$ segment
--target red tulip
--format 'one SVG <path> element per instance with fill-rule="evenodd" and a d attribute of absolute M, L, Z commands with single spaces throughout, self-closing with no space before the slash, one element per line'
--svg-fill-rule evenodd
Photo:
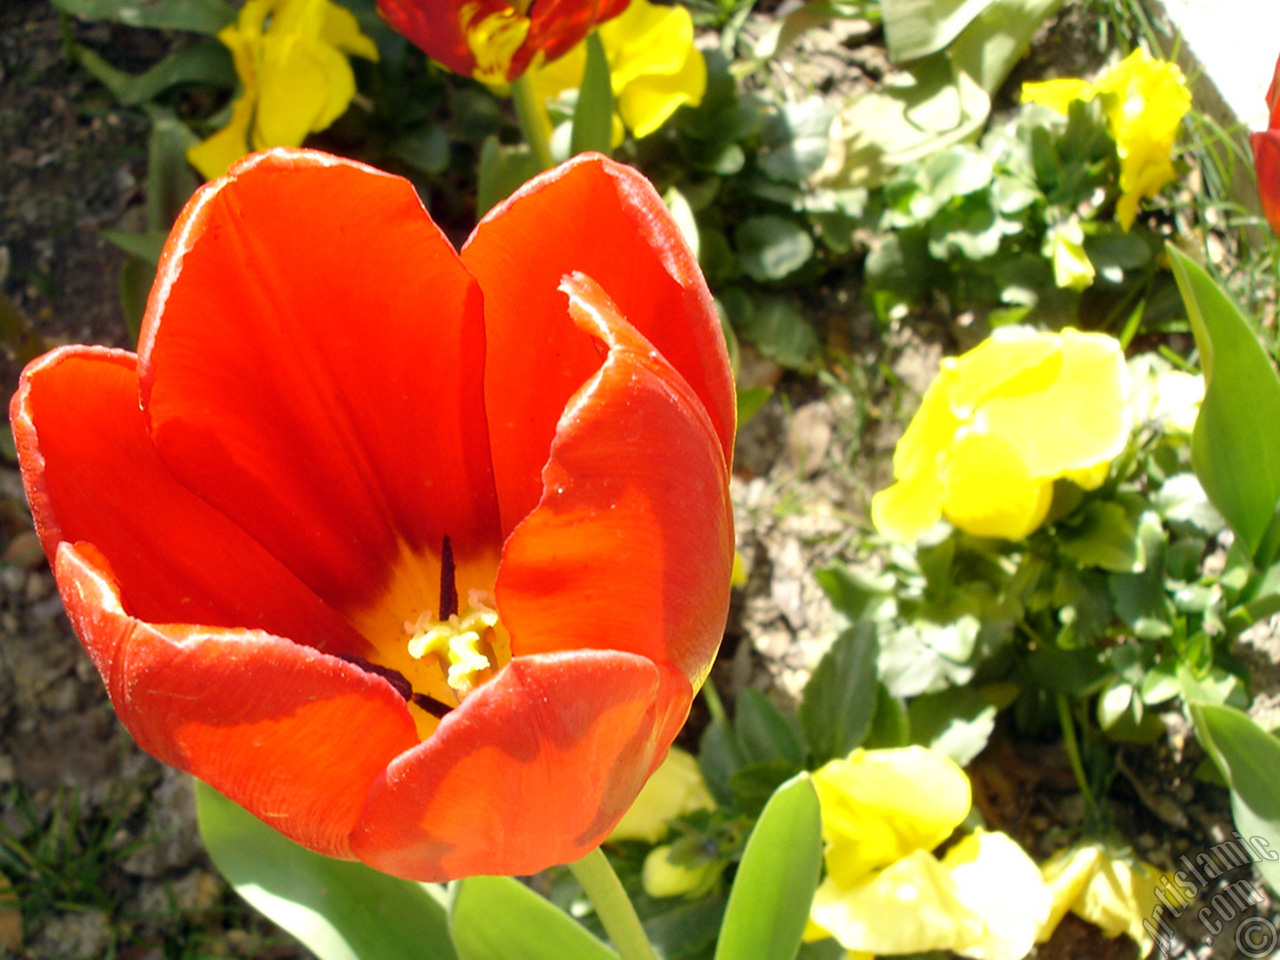
<path fill-rule="evenodd" d="M 191 200 L 166 246 L 137 353 L 91 346 L 62 347 L 28 366 L 10 410 L 27 494 L 71 620 L 104 680 L 119 716 L 144 750 L 198 776 L 303 846 L 421 881 L 475 874 L 522 874 L 585 855 L 610 831 L 664 755 L 709 669 L 724 626 L 733 549 L 727 478 L 736 409 L 719 321 L 697 266 L 657 194 L 638 173 L 597 156 L 583 156 L 535 180 L 485 218 L 458 255 L 428 217 L 407 181 L 340 158 L 292 148 L 249 156 Z M 430 652 L 432 626 L 445 644 Z"/>
<path fill-rule="evenodd" d="M 538 0 L 537 4 L 525 0 L 378 0 L 379 13 L 396 29 L 433 59 L 459 74 L 470 75 L 493 85 L 516 79 L 530 67 L 560 58 L 585 38 L 595 26 L 624 12 L 630 0 Z"/>
<path fill-rule="evenodd" d="M 1273 230 L 1280 236 L 1280 61 L 1278 59 L 1275 72 L 1267 94 L 1267 101 L 1270 111 L 1269 130 L 1251 133 L 1250 138 L 1255 161 L 1259 192 L 1264 215 Z"/>

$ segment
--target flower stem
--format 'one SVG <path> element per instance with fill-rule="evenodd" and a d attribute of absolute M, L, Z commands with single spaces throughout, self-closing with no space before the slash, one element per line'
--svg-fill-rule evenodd
<path fill-rule="evenodd" d="M 590 900 L 621 960 L 658 960 L 632 904 L 615 872 L 601 849 L 597 848 L 584 858 L 568 865 Z"/>
<path fill-rule="evenodd" d="M 1067 695 L 1060 693 L 1056 697 L 1058 714 L 1064 745 L 1073 774 L 1091 813 L 1097 810 L 1097 801 L 1089 785 L 1082 761 L 1078 742 L 1075 731 L 1075 724 Z"/>
<path fill-rule="evenodd" d="M 530 148 L 540 171 L 548 170 L 554 165 L 548 136 L 526 72 L 511 82 L 511 94 L 514 108 L 525 141 Z"/>

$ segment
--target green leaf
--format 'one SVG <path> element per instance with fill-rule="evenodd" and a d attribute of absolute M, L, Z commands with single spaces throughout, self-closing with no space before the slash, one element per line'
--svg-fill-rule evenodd
<path fill-rule="evenodd" d="M 513 878 L 477 876 L 458 882 L 448 922 L 459 960 L 617 960 L 617 954 L 559 908 Z M 418 950 L 417 957 L 431 956 L 427 951 Z"/>
<path fill-rule="evenodd" d="M 796 104 L 785 105 L 767 118 L 762 133 L 762 142 L 757 161 L 764 172 L 776 180 L 799 183 L 816 173 L 826 160 L 830 146 L 829 139 L 834 113 L 821 98 L 813 97 Z"/>
<path fill-rule="evenodd" d="M 509 146 L 501 144 L 495 136 L 490 135 L 484 141 L 480 156 L 477 192 L 477 217 L 481 216 L 512 193 L 539 172 L 537 162 L 529 148 L 524 144 Z"/>
<path fill-rule="evenodd" d="M 571 141 L 571 154 L 593 151 L 608 155 L 612 154 L 612 138 L 614 107 L 611 73 L 605 49 L 597 31 L 592 31 L 586 42 L 586 62 L 574 113 Z"/>
<path fill-rule="evenodd" d="M 820 812 L 817 795 L 806 773 L 781 786 L 767 804 L 747 842 L 730 895 L 715 954 L 715 960 L 795 960 L 818 881 L 822 855 Z"/>
<path fill-rule="evenodd" d="M 763 406 L 768 400 L 773 392 L 771 387 L 763 386 L 750 388 L 738 388 L 736 393 L 737 407 L 737 416 L 739 427 L 749 421 Z"/>
<path fill-rule="evenodd" d="M 746 763 L 730 725 L 722 719 L 714 719 L 704 731 L 699 746 L 698 761 L 709 789 L 721 805 L 732 803 L 731 777 Z"/>
<path fill-rule="evenodd" d="M 442 888 L 395 878 L 358 863 L 335 860 L 303 849 L 203 783 L 195 783 L 198 820 L 203 840 L 216 866 L 243 898 L 298 939 L 321 960 L 419 960 L 428 956 L 435 960 L 458 960 L 448 934 Z"/>
<path fill-rule="evenodd" d="M 1277 522 L 1277 505 L 1280 501 L 1280 442 L 1257 425 L 1280 423 L 1280 382 L 1259 341 L 1242 313 L 1205 271 L 1171 245 L 1167 249 L 1200 352 L 1206 388 L 1192 438 L 1192 465 L 1207 495 L 1249 551 L 1257 568 L 1269 567 L 1280 554 L 1280 526 Z"/>
<path fill-rule="evenodd" d="M 956 687 L 934 694 L 927 694 L 912 700 L 908 707 L 910 734 L 912 741 L 948 756 L 961 766 L 965 766 L 984 749 L 994 729 L 997 707 L 970 687 Z"/>
<path fill-rule="evenodd" d="M 119 277 L 119 297 L 126 328 L 133 343 L 137 343 L 151 288 L 153 286 L 157 267 L 155 263 L 132 255 L 122 265 Z"/>
<path fill-rule="evenodd" d="M 443 173 L 448 167 L 450 159 L 450 142 L 448 134 L 440 124 L 426 123 L 396 137 L 389 145 L 390 153 L 403 162 L 425 173 L 436 175 Z"/>
<path fill-rule="evenodd" d="M 812 235 L 795 221 L 772 214 L 747 218 L 740 223 L 734 234 L 735 244 L 742 269 L 753 279 L 763 282 L 781 280 L 797 270 L 810 260 L 815 252 Z"/>
<path fill-rule="evenodd" d="M 876 665 L 879 644 L 872 624 L 863 623 L 842 632 L 816 666 L 804 691 L 798 714 L 810 749 L 810 765 L 816 767 L 832 759 L 844 757 L 864 740 L 871 727 L 876 708 L 878 679 Z"/>
<path fill-rule="evenodd" d="M 1082 567 L 1096 567 L 1113 572 L 1134 573 L 1144 569 L 1146 556 L 1136 528 L 1123 506 L 1109 501 L 1094 501 L 1087 506 L 1073 523 L 1060 525 L 1058 539 L 1061 552 Z"/>
<path fill-rule="evenodd" d="M 146 108 L 152 122 L 148 145 L 146 220 L 148 242 L 154 243 L 157 236 L 165 237 L 200 183 L 187 158 L 187 150 L 199 141 L 189 128 L 170 110 L 150 106 Z M 158 263 L 164 240 L 154 246 L 154 265 Z M 130 251 L 146 259 L 150 258 L 145 251 Z"/>
<path fill-rule="evenodd" d="M 759 294 L 735 303 L 727 297 L 723 301 L 727 307 L 745 305 L 746 310 L 730 311 L 730 315 L 743 338 L 751 342 L 765 355 L 788 368 L 804 370 L 811 366 L 820 347 L 817 335 L 793 297 Z"/>
<path fill-rule="evenodd" d="M 54 0 L 54 6 L 65 13 L 91 20 L 102 19 L 112 20 L 134 27 L 181 30 L 212 35 L 236 20 L 235 8 L 222 0 L 117 0 Z"/>
<path fill-rule="evenodd" d="M 131 74 L 117 69 L 89 48 L 77 44 L 73 48 L 75 57 L 82 66 L 107 87 L 122 105 L 135 106 L 152 99 L 169 88 L 184 84 L 206 84 L 230 89 L 235 86 L 236 76 L 229 50 L 217 40 L 207 39 L 178 50 L 141 74 Z"/>
<path fill-rule="evenodd" d="M 760 691 L 748 688 L 739 696 L 734 722 L 735 733 L 746 760 L 750 763 L 777 760 L 783 760 L 797 767 L 803 764 L 804 751 L 791 721 Z"/>
<path fill-rule="evenodd" d="M 168 231 L 151 231 L 139 233 L 111 230 L 103 230 L 100 235 L 112 244 L 130 255 L 146 262 L 153 268 L 157 266 L 164 245 L 168 237 Z"/>
<path fill-rule="evenodd" d="M 881 12 L 886 43 L 891 59 L 898 62 L 916 59 L 943 49 L 980 13 L 992 4 L 992 0 L 881 0 Z"/>
<path fill-rule="evenodd" d="M 1233 815 L 1237 829 L 1242 836 L 1251 839 L 1260 837 L 1274 844 L 1280 837 L 1280 742 L 1242 712 L 1229 707 L 1193 702 L 1190 709 L 1197 736 L 1215 761 L 1230 785 Z M 1280 893 L 1280 861 L 1263 857 L 1254 863 L 1271 889 Z"/>

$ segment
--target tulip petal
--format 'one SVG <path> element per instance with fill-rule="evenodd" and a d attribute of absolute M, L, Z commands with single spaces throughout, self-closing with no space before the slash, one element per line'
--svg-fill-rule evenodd
<path fill-rule="evenodd" d="M 179 479 L 254 536 L 316 593 L 346 614 L 375 606 L 405 553 L 438 552 L 447 535 L 460 568 L 491 555 L 499 541 L 482 393 L 484 336 L 479 292 L 405 180 L 351 162 L 308 151 L 281 149 L 249 157 L 225 179 L 206 185 L 185 210 L 166 249 L 142 331 L 139 368 L 143 401 L 160 458 Z"/>
<path fill-rule="evenodd" d="M 623 650 L 674 664 L 698 687 L 705 677 L 723 632 L 733 556 L 733 538 L 727 469 L 714 428 L 688 385 L 617 311 L 595 282 L 579 275 L 565 282 L 571 312 L 582 328 L 606 345 L 609 352 L 597 374 L 571 400 L 561 420 L 543 476 L 544 496 L 536 509 L 507 540 L 495 590 L 503 620 L 511 634 L 513 655 L 588 648 Z"/>
<path fill-rule="evenodd" d="M 168 474 L 150 446 L 139 406 L 135 355 L 123 351 L 92 347 L 68 347 L 52 352 L 27 368 L 12 403 L 11 418 L 36 527 L 51 563 L 61 542 L 89 541 L 110 558 L 130 612 L 146 620 L 257 628 L 322 648 L 360 655 L 365 643 L 350 627 L 246 534 Z"/>
<path fill-rule="evenodd" d="M 730 461 L 735 420 L 735 396 L 719 320 L 697 264 L 656 191 L 638 172 L 599 156 L 585 154 L 532 181 L 487 216 L 464 247 L 461 257 L 485 291 L 488 369 L 486 401 L 503 530 L 509 531 L 534 508 L 543 492 L 538 480 L 566 402 L 599 368 L 599 354 L 592 338 L 583 334 L 568 315 L 560 285 L 563 278 L 576 270 L 592 278 L 609 294 L 621 314 L 684 377 L 707 410 L 726 461 Z"/>
<path fill-rule="evenodd" d="M 352 838 L 352 849 L 361 860 L 380 870 L 423 882 L 475 874 L 527 874 L 584 856 L 602 840 L 632 802 L 687 715 L 692 691 L 686 679 L 675 670 L 623 652 L 580 651 L 516 659 L 445 718 L 431 738 L 393 763 L 371 789 L 362 821 Z"/>
<path fill-rule="evenodd" d="M 1272 129 L 1265 132 L 1254 132 L 1250 136 L 1257 176 L 1258 190 L 1264 215 L 1274 232 L 1280 235 L 1280 129 Z M 1280 106 L 1280 98 L 1276 102 Z"/>
<path fill-rule="evenodd" d="M 140 746 L 164 762 L 199 777 L 295 841 L 327 855 L 351 858 L 348 838 L 358 818 L 368 786 L 394 758 L 417 742 L 416 730 L 402 699 L 387 682 L 343 661 L 260 631 L 146 623 L 124 612 L 118 586 L 101 554 L 92 545 L 63 543 L 55 557 L 55 570 L 69 617 L 103 677 L 118 715 Z"/>
<path fill-rule="evenodd" d="M 536 53 L 541 52 L 546 63 L 562 56 L 587 36 L 596 25 L 603 23 L 622 13 L 628 6 L 629 0 L 540 0 L 528 8 L 531 25 L 526 49 L 513 60 L 511 78 L 517 76 L 524 71 Z"/>

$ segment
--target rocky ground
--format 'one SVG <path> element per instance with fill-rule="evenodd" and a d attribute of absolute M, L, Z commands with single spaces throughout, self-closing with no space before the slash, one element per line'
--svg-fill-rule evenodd
<path fill-rule="evenodd" d="M 23 904 L 24 925 L 0 899 L 0 955 L 29 960 L 147 960 L 223 956 L 285 960 L 309 955 L 242 906 L 219 879 L 200 847 L 188 783 L 138 751 L 116 721 L 92 666 L 68 628 L 57 594 L 29 525 L 11 452 L 0 437 L 0 775 L 0 864 L 24 864 L 27 896 L 42 900 Z M 139 215 L 145 160 L 145 120 L 120 108 L 63 54 L 60 20 L 45 0 L 4 0 L 0 12 L 0 275 L 5 295 L 33 322 L 36 334 L 0 350 L 0 383 L 7 398 L 26 356 L 56 342 L 126 343 L 116 290 L 122 255 L 102 239 L 99 230 L 127 226 Z M 884 398 L 862 395 L 857 377 L 837 377 L 833 386 L 784 381 L 776 398 L 742 430 L 733 489 L 740 548 L 749 565 L 749 583 L 735 595 L 730 631 L 714 679 L 728 699 L 748 685 L 794 699 L 833 634 L 830 608 L 809 572 L 852 549 L 871 491 L 884 484 L 895 428 Z M 1192 778 L 1202 755 L 1174 717 L 1164 746 L 1125 754 L 1124 776 L 1112 793 L 1124 802 L 1125 829 L 1143 856 L 1165 866 L 1229 837 L 1231 826 L 1224 792 Z M 978 802 L 988 821 L 1010 831 L 1041 857 L 1061 830 L 1078 822 L 1083 810 L 1058 745 L 1014 745 L 1000 736 L 972 768 Z M 883 344 L 859 311 L 853 279 L 823 293 L 829 326 L 838 326 L 852 356 L 883 357 L 910 391 L 924 389 L 943 350 L 905 327 Z M 1071 16 L 1038 47 L 1027 70 L 1076 72 L 1098 55 L 1086 24 Z M 1037 957 L 1071 960 L 1133 956 L 1125 941 L 1103 941 L 1083 923 L 1069 923 Z M 1238 956 L 1230 925 L 1216 936 L 1187 912 L 1169 954 L 1204 959 Z M 802 60 L 806 70 L 876 72 L 876 64 L 839 43 Z M 1271 636 L 1264 632 L 1247 652 L 1262 682 L 1261 706 L 1276 701 L 1276 658 Z M 129 56 L 140 32 L 83 23 L 70 26 L 87 42 Z M 1278 920 L 1269 898 L 1259 915 Z M 775 374 L 765 367 L 750 374 L 766 381 Z"/>

